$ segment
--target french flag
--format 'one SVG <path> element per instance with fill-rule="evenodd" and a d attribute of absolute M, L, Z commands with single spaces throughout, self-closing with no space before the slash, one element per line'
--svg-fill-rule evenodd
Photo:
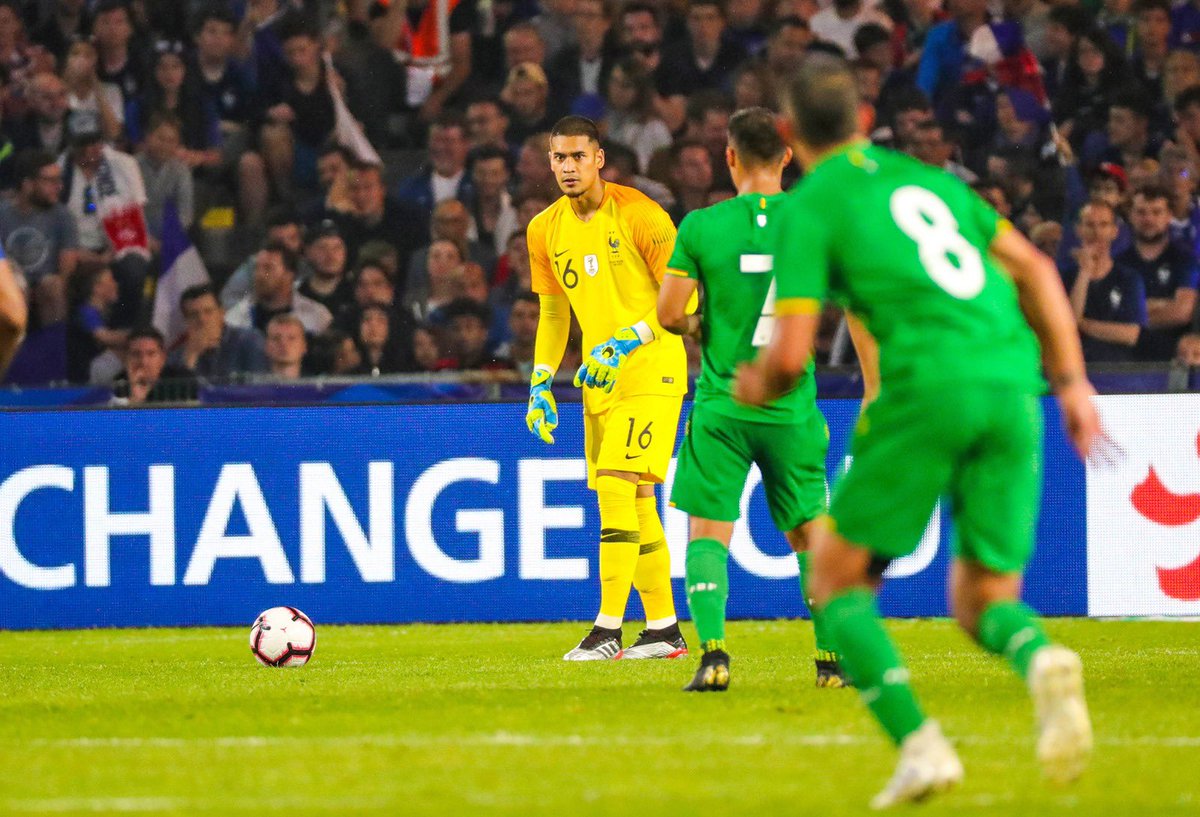
<path fill-rule="evenodd" d="M 168 201 L 164 208 L 161 255 L 161 273 L 156 284 L 152 323 L 164 336 L 168 350 L 181 338 L 185 331 L 184 321 L 180 306 L 180 298 L 183 292 L 193 286 L 210 282 L 209 274 L 201 257 L 189 238 L 181 223 L 176 205 L 173 201 Z"/>

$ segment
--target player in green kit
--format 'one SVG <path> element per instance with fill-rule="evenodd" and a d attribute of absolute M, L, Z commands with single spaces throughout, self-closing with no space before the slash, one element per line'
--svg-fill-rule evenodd
<path fill-rule="evenodd" d="M 684 691 L 718 691 L 728 688 L 730 659 L 725 647 L 725 612 L 728 593 L 728 548 L 750 466 L 756 463 L 762 472 L 767 501 L 774 521 L 797 555 L 802 590 L 807 582 L 809 532 L 815 519 L 826 511 L 825 464 L 829 432 L 817 405 L 811 364 L 793 390 L 761 408 L 736 404 L 730 391 L 737 364 L 750 360 L 771 338 L 775 292 L 771 248 L 778 209 L 784 199 L 780 176 L 793 155 L 777 131 L 774 114 L 762 107 L 738 111 L 730 120 L 726 158 L 738 197 L 689 214 L 681 224 L 658 300 L 658 317 L 665 329 L 681 334 L 699 334 L 702 339 L 703 365 L 678 462 L 670 503 L 691 516 L 685 583 L 689 605 L 704 651 L 699 668 Z M 845 685 L 832 644 L 819 616 L 815 615 L 817 686 L 838 687 Z M 703 287 L 706 306 L 701 316 L 686 313 L 699 285 Z"/>
<path fill-rule="evenodd" d="M 838 647 L 841 663 L 873 714 L 901 750 L 896 773 L 871 805 L 880 808 L 921 798 L 960 782 L 963 766 L 935 722 L 925 717 L 909 685 L 909 676 L 878 615 L 874 595 L 887 562 L 912 552 L 940 495 L 950 497 L 956 528 L 950 595 L 954 615 L 965 631 L 987 650 L 1006 659 L 1029 684 L 1039 723 L 1037 754 L 1050 779 L 1067 782 L 1083 772 L 1092 742 L 1079 657 L 1049 641 L 1033 611 L 1020 602 L 1021 575 L 1032 550 L 1040 490 L 1041 393 L 1038 347 L 1073 444 L 1085 458 L 1103 441 L 1070 308 L 1053 264 L 956 178 L 899 154 L 872 146 L 858 133 L 855 77 L 841 60 L 810 58 L 795 75 L 786 97 L 792 144 L 808 173 L 781 209 L 775 263 L 778 290 L 775 336 L 756 362 L 739 370 L 735 394 L 755 406 L 785 393 L 807 368 L 820 302 L 831 297 L 861 318 L 879 346 L 881 393 L 861 417 L 852 446 L 854 461 L 834 491 L 828 516 L 814 536 L 811 593 Z"/>

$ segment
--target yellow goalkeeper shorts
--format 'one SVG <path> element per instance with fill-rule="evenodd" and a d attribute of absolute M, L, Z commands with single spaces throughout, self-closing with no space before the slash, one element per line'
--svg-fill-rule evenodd
<path fill-rule="evenodd" d="M 636 473 L 642 482 L 660 483 L 665 480 L 674 449 L 682 403 L 682 396 L 645 394 L 629 396 L 616 402 L 605 412 L 584 415 L 585 449 L 588 466 L 588 487 L 594 488 L 597 469 Z"/>

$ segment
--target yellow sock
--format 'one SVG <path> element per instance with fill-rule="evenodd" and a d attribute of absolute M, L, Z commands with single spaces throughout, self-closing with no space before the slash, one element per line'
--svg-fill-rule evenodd
<path fill-rule="evenodd" d="M 596 618 L 596 625 L 612 629 L 619 628 L 622 624 L 628 597 L 638 563 L 640 537 L 636 504 L 636 484 L 620 478 L 606 475 L 596 478 L 596 488 L 601 520 L 601 533 L 599 567 L 601 590 L 600 614 Z"/>
<path fill-rule="evenodd" d="M 677 622 L 670 574 L 671 562 L 664 531 L 658 512 L 656 496 L 643 497 L 635 499 L 640 536 L 640 550 L 633 581 L 634 587 L 638 590 L 646 615 L 648 628 L 661 629 Z"/>

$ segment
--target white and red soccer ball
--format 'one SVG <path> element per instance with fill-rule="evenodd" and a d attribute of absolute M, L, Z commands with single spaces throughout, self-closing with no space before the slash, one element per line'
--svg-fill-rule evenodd
<path fill-rule="evenodd" d="M 298 667 L 308 663 L 315 649 L 315 627 L 307 615 L 293 607 L 281 606 L 266 610 L 258 616 L 250 632 L 249 642 L 252 653 L 262 665 L 274 667 Z"/>

